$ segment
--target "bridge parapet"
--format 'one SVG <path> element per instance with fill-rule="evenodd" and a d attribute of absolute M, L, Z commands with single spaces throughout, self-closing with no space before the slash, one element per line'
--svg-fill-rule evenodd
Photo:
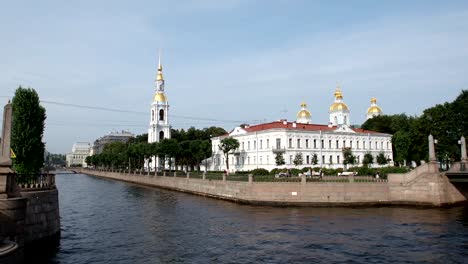
<path fill-rule="evenodd" d="M 439 174 L 438 165 L 436 162 L 428 162 L 417 167 L 409 172 L 405 173 L 392 173 L 388 174 L 388 181 L 389 183 L 400 184 L 407 184 L 412 182 L 423 175 L 428 174 L 435 173 Z"/>

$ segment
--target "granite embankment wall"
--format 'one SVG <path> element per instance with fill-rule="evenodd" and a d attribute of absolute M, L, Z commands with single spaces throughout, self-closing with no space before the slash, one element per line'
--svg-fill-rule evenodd
<path fill-rule="evenodd" d="M 392 176 L 392 182 L 353 182 L 245 182 L 213 180 L 127 174 L 122 173 L 88 170 L 81 170 L 81 172 L 90 175 L 133 183 L 170 189 L 251 204 L 297 205 L 331 206 L 336 205 L 342 206 L 350 205 L 369 205 L 412 204 L 438 206 L 453 204 L 467 200 L 450 183 L 445 176 L 437 174 L 423 174 L 408 178 L 397 174 Z"/>
<path fill-rule="evenodd" d="M 24 226 L 24 240 L 25 244 L 58 238 L 60 235 L 60 220 L 59 209 L 58 190 L 54 188 L 49 190 L 22 191 L 20 196 L 27 198 L 25 219 Z"/>

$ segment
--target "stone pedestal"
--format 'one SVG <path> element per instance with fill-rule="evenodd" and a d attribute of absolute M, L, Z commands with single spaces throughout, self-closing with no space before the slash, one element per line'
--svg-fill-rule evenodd
<path fill-rule="evenodd" d="M 436 162 L 437 159 L 436 158 L 434 142 L 434 139 L 432 135 L 431 134 L 428 136 L 429 152 L 429 162 Z"/>

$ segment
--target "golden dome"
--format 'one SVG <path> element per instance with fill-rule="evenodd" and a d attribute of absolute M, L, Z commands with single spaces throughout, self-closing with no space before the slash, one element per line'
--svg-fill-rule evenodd
<path fill-rule="evenodd" d="M 381 111 L 380 107 L 376 106 L 373 106 L 369 107 L 369 108 L 367 112 L 369 114 L 380 114 L 382 113 L 382 109 Z"/>
<path fill-rule="evenodd" d="M 297 117 L 300 118 L 309 118 L 311 117 L 311 113 L 307 110 L 302 110 L 298 112 Z"/>
<path fill-rule="evenodd" d="M 345 110 L 349 110 L 346 104 L 341 102 L 337 103 L 334 103 L 330 106 L 329 110 L 332 111 Z"/>
<path fill-rule="evenodd" d="M 340 87 L 336 88 L 334 95 L 336 99 L 342 99 L 343 97 L 342 93 L 340 88 L 338 88 Z"/>
<path fill-rule="evenodd" d="M 370 101 L 372 105 L 373 104 L 376 104 L 377 100 L 375 97 L 372 97 Z"/>
<path fill-rule="evenodd" d="M 159 92 L 155 94 L 154 97 L 154 102 L 167 102 L 167 99 L 164 93 L 161 93 Z"/>

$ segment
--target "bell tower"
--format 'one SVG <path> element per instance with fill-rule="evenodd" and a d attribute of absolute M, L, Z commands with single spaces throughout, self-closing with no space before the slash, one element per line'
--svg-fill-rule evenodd
<path fill-rule="evenodd" d="M 148 143 L 159 142 L 166 138 L 171 138 L 170 127 L 168 117 L 169 106 L 167 98 L 165 94 L 165 81 L 163 75 L 163 68 L 161 62 L 161 56 L 159 56 L 159 60 L 155 84 L 155 92 L 153 97 L 153 101 L 151 105 L 150 116 L 150 120 L 148 132 Z M 159 161 L 157 157 L 153 157 L 151 163 L 150 161 L 149 166 L 152 170 L 157 167 L 163 166 L 164 163 Z"/>

